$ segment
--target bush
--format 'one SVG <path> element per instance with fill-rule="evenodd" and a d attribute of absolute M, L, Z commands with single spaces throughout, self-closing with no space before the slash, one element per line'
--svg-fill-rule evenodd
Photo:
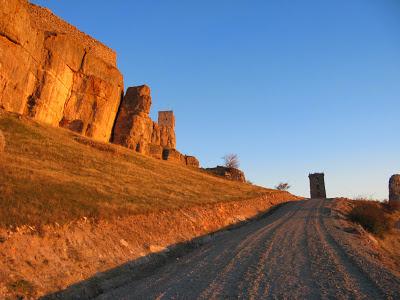
<path fill-rule="evenodd" d="M 391 229 L 392 225 L 391 219 L 388 216 L 384 211 L 383 207 L 378 203 L 370 201 L 360 201 L 360 203 L 356 203 L 352 210 L 350 211 L 349 215 L 349 219 L 354 222 L 358 223 L 366 230 L 376 235 L 381 237 Z"/>
<path fill-rule="evenodd" d="M 287 183 L 284 183 L 283 182 L 279 183 L 276 187 L 275 185 L 275 189 L 283 191 L 285 191 L 289 190 L 291 186 Z"/>
<path fill-rule="evenodd" d="M 221 158 L 224 160 L 224 166 L 228 168 L 239 168 L 239 158 L 237 154 L 228 154 Z"/>

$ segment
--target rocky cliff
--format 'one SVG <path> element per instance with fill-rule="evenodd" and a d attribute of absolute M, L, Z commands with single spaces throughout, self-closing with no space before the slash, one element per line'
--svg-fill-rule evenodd
<path fill-rule="evenodd" d="M 151 120 L 149 115 L 152 101 L 150 88 L 145 85 L 134 87 L 129 87 L 120 105 L 119 111 L 115 122 L 112 139 L 113 143 L 119 144 L 134 150 L 140 153 L 151 156 L 158 159 L 168 160 L 186 165 L 198 167 L 199 163 L 197 159 L 191 156 L 187 156 L 182 154 L 176 150 L 175 123 L 175 119 L 172 111 L 160 111 L 158 115 L 158 123 Z"/>
<path fill-rule="evenodd" d="M 146 86 L 130 87 L 124 96 L 123 78 L 116 65 L 116 55 L 114 51 L 59 18 L 47 9 L 31 4 L 25 0 L 0 0 L 0 109 L 28 116 L 38 121 L 52 125 L 67 128 L 88 137 L 105 142 L 112 141 L 147 155 L 160 159 L 175 161 L 188 165 L 198 167 L 199 163 L 196 158 L 183 155 L 176 151 L 175 122 L 172 111 L 159 112 L 159 123 L 153 122 L 149 116 L 151 103 L 150 88 Z"/>
<path fill-rule="evenodd" d="M 54 15 L 48 10 L 31 4 L 24 0 L 0 0 L 0 106 L 5 110 L 29 116 L 39 121 L 53 125 L 65 127 L 100 141 L 109 141 L 115 118 L 123 91 L 123 78 L 116 66 L 116 56 L 113 51 Z"/>

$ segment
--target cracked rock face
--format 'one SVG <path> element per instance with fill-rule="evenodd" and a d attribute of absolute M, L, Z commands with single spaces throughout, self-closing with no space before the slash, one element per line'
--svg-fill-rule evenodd
<path fill-rule="evenodd" d="M 30 4 L 24 0 L 0 0 L 0 106 L 9 111 L 27 115 L 39 121 L 55 126 L 65 127 L 100 141 L 109 141 L 114 121 L 123 91 L 123 79 L 115 64 L 115 53 L 103 45 L 52 14 L 49 10 Z"/>
<path fill-rule="evenodd" d="M 114 128 L 113 142 L 135 150 L 144 154 L 149 154 L 157 158 L 161 157 L 162 148 L 175 149 L 175 133 L 173 125 L 163 124 L 159 124 L 151 120 L 149 115 L 152 101 L 150 88 L 146 85 L 141 86 L 129 87 L 121 103 Z"/>
<path fill-rule="evenodd" d="M 148 144 L 151 144 L 153 140 L 155 144 L 159 144 L 159 132 L 157 124 L 154 123 L 149 116 L 151 101 L 150 88 L 145 85 L 134 87 L 129 87 L 121 103 L 114 128 L 113 142 L 135 150 L 141 153 L 148 154 L 149 150 Z"/>
<path fill-rule="evenodd" d="M 50 125 L 63 127 L 99 141 L 108 142 L 112 138 L 113 142 L 135 150 L 135 151 L 161 159 L 168 152 L 167 159 L 193 166 L 198 166 L 197 159 L 185 156 L 176 151 L 175 120 L 172 111 L 159 112 L 159 123 L 153 122 L 149 115 L 151 104 L 150 88 L 146 85 L 129 88 L 124 97 L 123 78 L 116 66 L 116 56 L 114 51 L 52 14 L 50 10 L 31 4 L 26 0 L 0 0 L 0 109 L 21 114 Z"/>

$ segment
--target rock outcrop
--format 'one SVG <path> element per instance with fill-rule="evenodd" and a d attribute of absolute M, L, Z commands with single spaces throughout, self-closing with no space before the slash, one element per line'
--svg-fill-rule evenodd
<path fill-rule="evenodd" d="M 157 158 L 195 167 L 199 167 L 199 162 L 195 157 L 189 156 L 185 156 L 175 149 L 176 145 L 175 126 L 175 119 L 172 111 L 160 111 L 158 114 L 158 123 L 153 121 L 149 115 L 152 101 L 150 88 L 146 85 L 129 87 L 120 105 L 113 131 L 112 142 L 132 149 L 137 152 Z"/>
<path fill-rule="evenodd" d="M 244 172 L 238 169 L 230 167 L 218 166 L 214 168 L 205 168 L 204 170 L 215 175 L 222 177 L 229 180 L 237 181 L 242 182 L 246 182 L 245 176 Z"/>
<path fill-rule="evenodd" d="M 52 14 L 50 10 L 31 4 L 25 0 L 0 0 L 0 109 L 28 116 L 38 121 L 66 128 L 101 142 L 111 141 L 152 157 L 174 161 L 191 166 L 198 166 L 198 161 L 193 157 L 182 155 L 176 150 L 175 121 L 172 111 L 159 112 L 159 119 L 158 123 L 152 121 L 149 115 L 151 104 L 150 88 L 146 85 L 129 88 L 124 96 L 123 78 L 116 66 L 116 55 L 114 51 Z"/>
<path fill-rule="evenodd" d="M 113 51 L 54 15 L 48 10 L 29 3 L 24 0 L 0 0 L 0 106 L 9 111 L 27 115 L 39 121 L 55 126 L 65 127 L 100 141 L 109 141 L 114 121 L 123 91 L 123 78 L 116 66 L 116 56 Z"/>
<path fill-rule="evenodd" d="M 175 118 L 173 112 L 174 111 L 159 111 L 158 114 L 158 124 L 160 132 L 160 145 L 165 148 L 170 148 L 175 149 L 176 147 L 175 126 Z"/>
<path fill-rule="evenodd" d="M 114 127 L 112 140 L 114 143 L 122 145 L 141 153 L 146 154 L 150 153 L 148 145 L 154 140 L 159 140 L 159 133 L 157 137 L 157 131 L 155 130 L 155 134 L 153 137 L 153 128 L 155 125 L 149 116 L 151 104 L 150 88 L 145 85 L 134 87 L 129 87 L 121 103 Z"/>

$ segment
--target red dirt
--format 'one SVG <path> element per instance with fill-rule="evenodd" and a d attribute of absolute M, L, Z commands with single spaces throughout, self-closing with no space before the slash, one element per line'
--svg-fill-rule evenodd
<path fill-rule="evenodd" d="M 69 285 L 83 280 L 92 276 L 96 273 L 104 271 L 153 252 L 158 252 L 170 245 L 191 240 L 196 237 L 210 233 L 252 217 L 264 211 L 277 204 L 299 198 L 285 192 L 279 193 L 275 192 L 260 198 L 242 201 L 237 201 L 176 210 L 162 211 L 145 215 L 136 215 L 111 221 L 102 221 L 94 223 L 87 219 L 61 226 L 45 226 L 40 232 L 34 231 L 28 227 L 20 228 L 15 232 L 0 231 L 0 297 L 22 295 L 35 297 L 65 288 Z"/>

